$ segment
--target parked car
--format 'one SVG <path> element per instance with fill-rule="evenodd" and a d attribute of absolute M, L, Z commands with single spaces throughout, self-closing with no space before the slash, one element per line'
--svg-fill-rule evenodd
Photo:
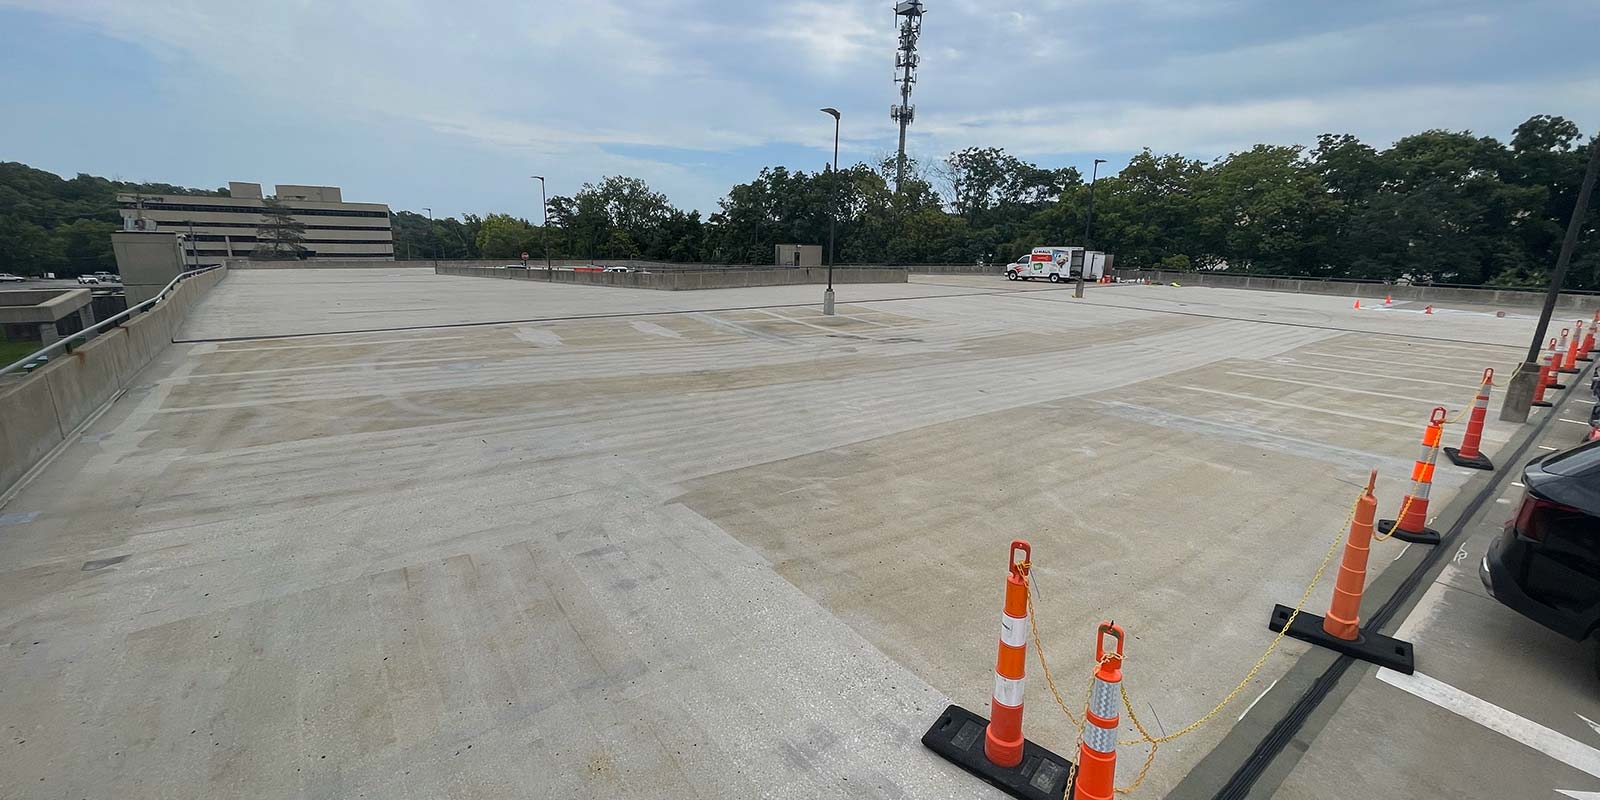
<path fill-rule="evenodd" d="M 9 273 L 0 273 L 0 283 L 17 282 L 26 282 L 26 278 Z"/>
<path fill-rule="evenodd" d="M 500 266 L 501 268 L 510 269 L 527 269 L 527 265 L 523 264 L 508 264 Z"/>
<path fill-rule="evenodd" d="M 92 276 L 98 279 L 103 283 L 120 282 L 121 280 L 119 275 L 113 273 L 101 271 L 93 272 Z"/>
<path fill-rule="evenodd" d="M 606 266 L 604 272 L 608 273 L 626 273 L 631 272 L 629 268 L 625 266 Z"/>
<path fill-rule="evenodd" d="M 1575 640 L 1596 639 L 1596 672 L 1600 676 L 1600 442 L 1589 442 L 1568 450 L 1547 455 L 1527 464 L 1521 477 L 1525 488 L 1520 507 L 1480 563 L 1480 580 L 1495 599 L 1531 620 Z"/>
<path fill-rule="evenodd" d="M 98 285 L 101 283 L 100 279 L 92 275 L 82 275 L 77 278 L 77 283 L 84 285 Z"/>

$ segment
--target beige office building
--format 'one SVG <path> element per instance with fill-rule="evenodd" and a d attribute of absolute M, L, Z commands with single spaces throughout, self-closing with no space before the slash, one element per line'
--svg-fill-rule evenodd
<path fill-rule="evenodd" d="M 181 195 L 119 194 L 117 198 L 126 231 L 167 231 L 181 235 L 188 267 L 220 263 L 225 258 L 248 258 L 254 249 L 265 206 L 261 184 L 229 182 L 230 197 Z M 294 219 L 305 225 L 303 245 L 308 259 L 321 260 L 370 259 L 393 260 L 394 252 L 389 210 L 387 204 L 343 202 L 339 187 L 277 185 L 275 198 L 290 210 Z"/>

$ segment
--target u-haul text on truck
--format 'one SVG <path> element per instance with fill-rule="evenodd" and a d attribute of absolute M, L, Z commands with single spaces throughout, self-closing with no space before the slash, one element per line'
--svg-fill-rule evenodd
<path fill-rule="evenodd" d="M 1085 280 L 1097 280 L 1103 275 L 1107 259 L 1103 252 L 1085 252 L 1084 248 L 1075 246 L 1044 246 L 1033 248 L 1030 254 L 1021 257 L 1006 267 L 1005 274 L 1009 280 L 1030 280 L 1036 278 L 1046 278 L 1053 282 L 1076 279 L 1081 271 Z"/>

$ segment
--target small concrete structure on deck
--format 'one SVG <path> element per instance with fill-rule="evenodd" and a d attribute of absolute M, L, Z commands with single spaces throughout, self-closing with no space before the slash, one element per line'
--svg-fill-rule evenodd
<path fill-rule="evenodd" d="M 44 347 L 94 324 L 95 320 L 92 307 L 92 292 L 87 289 L 30 289 L 0 291 L 0 333 L 6 341 L 38 341 Z"/>

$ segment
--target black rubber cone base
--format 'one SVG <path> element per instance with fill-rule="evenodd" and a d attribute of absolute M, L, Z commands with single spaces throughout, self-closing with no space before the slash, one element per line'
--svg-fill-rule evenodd
<path fill-rule="evenodd" d="M 1534 401 L 1530 403 L 1532 406 L 1539 407 L 1548 408 L 1553 407 L 1553 403 L 1546 401 Z"/>
<path fill-rule="evenodd" d="M 1546 388 L 1547 392 L 1554 390 L 1564 390 L 1568 387 L 1564 384 L 1557 383 L 1553 384 L 1548 384 Z"/>
<path fill-rule="evenodd" d="M 1441 538 L 1439 533 L 1434 529 L 1425 527 L 1421 533 L 1413 533 L 1402 530 L 1395 530 L 1396 520 L 1386 519 L 1378 521 L 1377 528 L 1379 533 L 1387 535 L 1393 531 L 1392 536 L 1403 541 L 1417 544 L 1436 545 L 1440 543 Z"/>
<path fill-rule="evenodd" d="M 1468 458 L 1461 456 L 1459 449 L 1451 447 L 1445 447 L 1442 452 L 1457 466 L 1490 471 L 1494 470 L 1494 465 L 1486 456 L 1481 453 L 1476 457 Z"/>
<path fill-rule="evenodd" d="M 1066 782 L 1072 769 L 1072 762 L 1028 740 L 1024 740 L 1022 761 L 1015 767 L 1008 768 L 995 765 L 989 761 L 984 752 L 985 732 L 988 720 L 957 705 L 949 705 L 922 738 L 922 743 L 931 750 L 993 786 L 1013 796 L 1027 800 L 1070 800 L 1072 795 Z"/>
<path fill-rule="evenodd" d="M 1328 634 L 1323 628 L 1324 617 L 1302 611 L 1295 617 L 1286 635 L 1406 674 L 1414 674 L 1414 655 L 1411 643 L 1368 631 L 1358 629 L 1358 638 L 1354 641 L 1347 641 Z M 1293 614 L 1293 608 L 1278 604 L 1274 608 L 1268 628 L 1274 632 L 1280 631 Z"/>

